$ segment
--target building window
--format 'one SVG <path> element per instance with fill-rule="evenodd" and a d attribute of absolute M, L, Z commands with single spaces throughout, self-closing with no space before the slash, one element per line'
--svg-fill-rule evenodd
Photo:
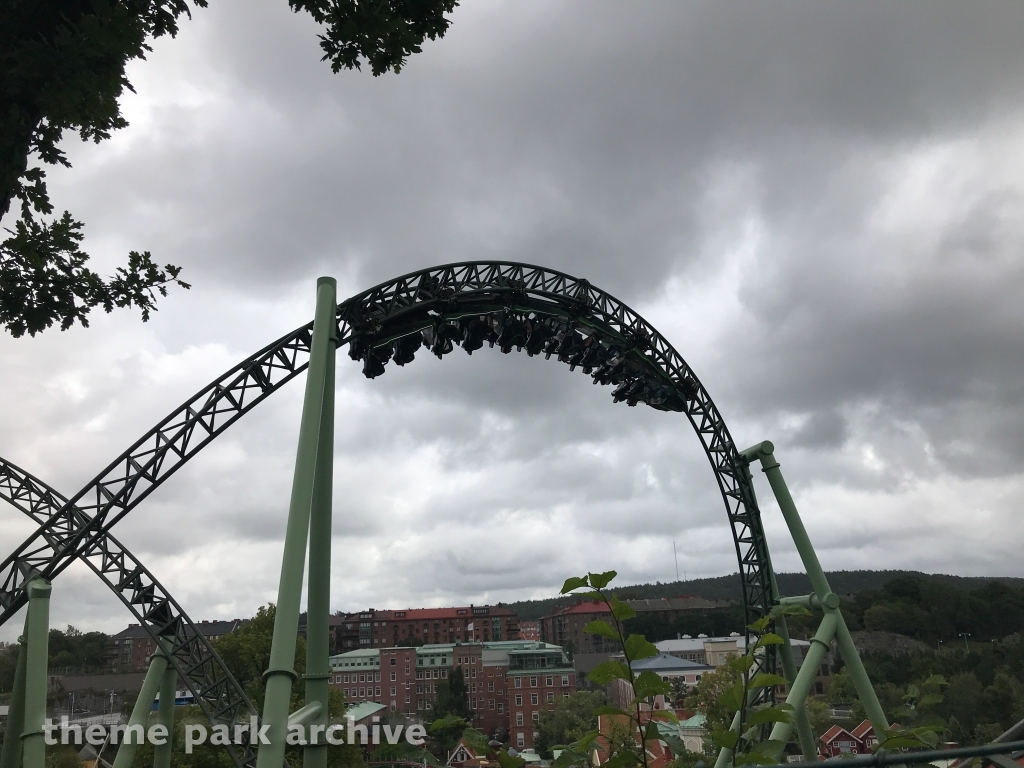
<path fill-rule="evenodd" d="M 491 710 L 495 710 L 495 703 L 494 699 L 489 699 L 488 702 L 489 706 L 487 707 Z"/>
<path fill-rule="evenodd" d="M 397 673 L 395 672 L 391 672 L 390 675 L 390 680 L 393 682 L 397 680 Z"/>
<path fill-rule="evenodd" d="M 378 688 L 375 688 L 375 693 L 374 695 L 378 697 L 381 695 L 381 691 L 380 687 L 376 687 Z"/>
<path fill-rule="evenodd" d="M 522 706 L 523 700 L 522 695 L 518 693 L 515 697 L 515 704 L 518 708 L 518 706 Z"/>
<path fill-rule="evenodd" d="M 503 702 L 498 702 L 497 705 L 497 710 L 498 714 L 503 714 Z"/>
<path fill-rule="evenodd" d="M 538 694 L 534 693 L 535 694 L 531 694 L 531 703 L 532 705 L 536 705 L 539 703 L 539 699 Z"/>
<path fill-rule="evenodd" d="M 569 684 L 569 679 L 568 675 L 564 675 L 562 676 L 561 685 L 564 686 L 568 686 Z"/>
<path fill-rule="evenodd" d="M 568 692 L 563 692 L 563 699 L 569 699 L 569 697 L 570 697 Z"/>
<path fill-rule="evenodd" d="M 411 699 L 410 695 L 406 695 L 405 699 L 405 703 L 408 704 L 410 703 Z"/>
<path fill-rule="evenodd" d="M 392 666 L 396 666 L 397 662 L 397 659 L 393 657 L 390 660 L 390 665 Z"/>
<path fill-rule="evenodd" d="M 516 712 L 516 726 L 520 726 L 524 725 L 524 718 L 522 712 Z"/>
<path fill-rule="evenodd" d="M 488 686 L 487 688 L 488 692 L 494 692 L 494 683 L 495 682 L 491 681 L 487 684 Z"/>
<path fill-rule="evenodd" d="M 520 688 L 521 686 L 521 678 L 517 676 L 517 677 L 514 678 L 514 687 L 516 688 Z"/>
<path fill-rule="evenodd" d="M 393 696 L 397 695 L 397 687 L 393 686 L 392 686 L 390 690 L 390 695 Z"/>
<path fill-rule="evenodd" d="M 545 685 L 548 686 L 552 686 L 553 684 L 553 677 L 548 675 L 545 679 Z"/>
<path fill-rule="evenodd" d="M 551 703 L 554 702 L 554 693 L 552 692 L 548 692 L 547 695 L 547 702 Z"/>
<path fill-rule="evenodd" d="M 525 746 L 525 738 L 523 732 L 517 732 L 517 747 L 521 748 Z"/>
<path fill-rule="evenodd" d="M 538 678 L 535 676 L 531 676 L 530 679 L 530 687 L 537 687 L 537 682 Z"/>
<path fill-rule="evenodd" d="M 539 722 L 539 712 L 537 711 L 533 711 L 532 714 L 532 720 L 535 722 Z"/>

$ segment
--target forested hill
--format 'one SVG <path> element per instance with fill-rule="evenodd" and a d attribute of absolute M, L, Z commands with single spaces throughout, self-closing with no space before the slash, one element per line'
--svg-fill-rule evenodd
<path fill-rule="evenodd" d="M 948 584 L 963 590 L 976 590 L 993 581 L 1024 589 L 1024 579 L 1011 577 L 968 577 L 897 570 L 865 571 L 835 571 L 827 574 L 832 589 L 842 597 L 868 590 L 880 590 L 887 582 L 900 577 L 912 577 Z M 613 590 L 621 597 L 638 598 L 672 597 L 684 595 L 720 600 L 740 600 L 738 573 L 725 576 L 685 581 L 625 586 Z M 574 598 L 556 597 L 544 600 L 520 601 L 506 604 L 523 620 L 534 620 L 550 612 L 557 606 L 573 602 Z M 808 594 L 811 590 L 807 575 L 800 573 L 778 573 L 779 590 L 785 595 Z"/>

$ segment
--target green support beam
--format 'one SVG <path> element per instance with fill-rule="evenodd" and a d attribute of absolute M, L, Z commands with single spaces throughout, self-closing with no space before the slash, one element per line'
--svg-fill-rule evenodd
<path fill-rule="evenodd" d="M 0 755 L 0 768 L 19 768 L 22 755 L 22 743 L 21 736 L 24 726 L 25 683 L 27 656 L 28 612 L 26 612 L 25 632 L 19 639 L 19 652 L 6 725 L 4 741 Z"/>
<path fill-rule="evenodd" d="M 333 322 L 325 366 L 321 423 L 317 452 L 309 535 L 309 571 L 307 583 L 307 615 L 305 691 L 305 704 L 320 703 L 321 709 L 317 716 L 310 721 L 311 733 L 320 727 L 317 743 L 305 747 L 303 753 L 303 768 L 327 768 L 328 748 L 325 735 L 328 718 L 328 695 L 331 672 L 329 661 L 330 649 L 330 597 L 334 429 L 334 402 L 336 343 Z"/>
<path fill-rule="evenodd" d="M 819 607 L 827 618 L 834 615 L 836 624 L 834 635 L 841 655 L 849 670 L 860 700 L 877 734 L 882 734 L 888 727 L 888 723 L 869 678 L 854 645 L 848 629 L 839 609 L 840 600 L 832 591 L 781 472 L 780 465 L 774 456 L 774 445 L 769 441 L 764 441 L 740 453 L 749 461 L 759 460 L 777 501 L 813 588 L 814 595 L 800 598 L 784 598 L 782 602 L 801 604 L 804 599 L 809 607 Z"/>
<path fill-rule="evenodd" d="M 148 669 L 128 722 L 128 726 L 124 733 L 113 763 L 113 768 L 129 768 L 142 741 L 137 735 L 133 736 L 140 726 L 144 731 L 157 693 L 161 688 L 169 665 L 167 657 L 161 648 L 151 657 Z M 173 709 L 173 693 L 171 699 Z"/>
<path fill-rule="evenodd" d="M 317 302 L 290 501 L 269 666 L 265 673 L 266 685 L 262 724 L 266 726 L 268 743 L 260 746 L 257 756 L 257 768 L 282 768 L 286 744 L 288 713 L 293 683 L 296 679 L 294 657 L 307 543 L 309 535 L 321 431 L 324 427 L 324 399 L 333 399 L 334 391 L 326 388 L 328 358 L 334 355 L 333 338 L 336 334 L 336 282 L 331 278 L 319 278 L 317 285 Z"/>
<path fill-rule="evenodd" d="M 44 729 L 46 713 L 48 654 L 49 610 L 51 587 L 49 582 L 38 576 L 29 581 L 26 588 L 29 600 L 26 630 L 26 660 L 24 702 L 24 729 L 21 735 L 23 768 L 45 768 L 45 748 Z"/>
<path fill-rule="evenodd" d="M 172 664 L 168 664 L 164 672 L 160 687 L 160 694 L 156 722 L 165 727 L 167 732 L 166 744 L 154 745 L 154 755 L 153 762 L 154 768 L 170 768 L 174 731 L 175 701 L 178 674 Z"/>

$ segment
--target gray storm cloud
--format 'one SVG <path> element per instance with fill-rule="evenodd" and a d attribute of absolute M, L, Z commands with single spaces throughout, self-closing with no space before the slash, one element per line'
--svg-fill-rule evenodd
<path fill-rule="evenodd" d="M 70 494 L 172 408 L 232 364 L 310 317 L 315 276 L 335 274 L 343 296 L 411 269 L 457 260 L 502 259 L 539 263 L 585 277 L 643 312 L 696 368 L 741 444 L 772 438 L 827 568 L 911 568 L 967 574 L 1024 575 L 1014 550 L 1021 538 L 1024 288 L 1024 7 L 1003 3 L 802 4 L 465 2 L 445 40 L 430 43 L 399 76 L 335 75 L 319 60 L 315 26 L 277 0 L 226 0 L 202 11 L 130 72 L 138 93 L 124 99 L 131 126 L 100 146 L 66 142 L 75 169 L 51 172 L 53 199 L 87 221 L 88 250 L 108 269 L 131 247 L 183 266 L 195 289 L 170 295 L 147 326 L 125 311 L 94 319 L 93 328 L 0 342 L 0 453 Z M 564 578 L 586 568 L 616 567 L 627 580 L 671 580 L 673 538 L 689 577 L 727 573 L 737 567 L 720 500 L 697 441 L 681 416 L 612 404 L 609 393 L 556 363 L 486 350 L 437 360 L 427 355 L 370 383 L 345 356 L 339 357 L 334 600 L 336 608 L 477 602 L 551 595 Z M 295 383 L 234 426 L 116 529 L 195 617 L 239 617 L 274 598 L 301 398 Z M 71 569 L 55 587 L 54 622 L 114 630 L 127 616 L 85 570 Z M 777 568 L 798 567 L 763 485 L 759 486 Z M 31 529 L 12 509 L 0 521 L 3 545 L 12 549 Z"/>

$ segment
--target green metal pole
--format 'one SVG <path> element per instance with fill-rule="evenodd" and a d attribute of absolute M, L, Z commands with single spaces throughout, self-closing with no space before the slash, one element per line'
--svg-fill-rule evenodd
<path fill-rule="evenodd" d="M 803 703 L 794 712 L 799 743 L 806 762 L 818 762 L 818 754 L 806 707 Z M 779 616 L 775 622 L 775 632 L 784 640 L 779 648 L 784 675 L 791 688 L 796 678 L 797 671 L 786 620 L 784 616 Z M 775 575 L 773 570 L 770 577 L 775 600 L 779 601 L 779 592 Z"/>
<path fill-rule="evenodd" d="M 133 728 L 141 727 L 144 732 L 157 692 L 161 688 L 169 662 L 161 649 L 151 656 L 148 669 L 123 736 L 123 740 L 119 747 L 113 763 L 113 768 L 130 768 L 135 755 L 142 740 L 132 737 Z"/>
<path fill-rule="evenodd" d="M 300 602 L 320 434 L 323 422 L 323 407 L 327 361 L 334 349 L 330 339 L 335 335 L 336 283 L 332 278 L 320 278 L 317 283 L 317 303 L 290 502 L 269 667 L 265 673 L 266 685 L 262 724 L 267 726 L 268 743 L 260 746 L 257 756 L 257 768 L 281 768 L 283 764 L 292 684 L 297 677 L 293 669 Z"/>
<path fill-rule="evenodd" d="M 715 764 L 715 768 L 724 768 L 731 764 L 733 756 L 733 750 L 728 748 L 722 747 L 717 756 Z M 740 726 L 740 712 L 737 711 L 730 726 L 731 731 L 737 732 Z"/>
<path fill-rule="evenodd" d="M 889 726 L 873 687 L 854 645 L 839 609 L 839 598 L 832 592 L 827 580 L 774 455 L 774 445 L 768 440 L 741 452 L 748 460 L 759 459 L 790 531 L 822 610 L 826 616 L 833 613 L 838 617 L 835 637 L 840 652 L 849 670 L 859 697 L 867 715 L 877 733 L 883 733 Z"/>
<path fill-rule="evenodd" d="M 795 679 L 789 687 L 786 703 L 792 705 L 795 710 L 803 710 L 817 671 L 830 647 L 838 626 L 838 614 L 833 612 L 825 615 L 814 637 Z M 779 742 L 775 758 L 779 758 L 792 733 L 794 723 L 776 722 L 769 739 Z"/>
<path fill-rule="evenodd" d="M 307 585 L 307 649 L 305 681 L 305 702 L 307 706 L 315 701 L 321 704 L 320 714 L 310 721 L 310 745 L 305 748 L 303 754 L 303 768 L 327 768 L 328 750 L 325 735 L 328 718 L 328 694 L 331 671 L 329 661 L 329 635 L 333 475 L 336 336 L 333 332 L 329 342 L 325 368 L 321 425 L 317 453 L 309 536 L 309 569 Z M 316 744 L 311 743 L 315 732 Z M 316 726 L 323 726 L 322 730 L 316 731 Z"/>
<path fill-rule="evenodd" d="M 27 644 L 24 707 L 24 729 L 21 736 L 23 742 L 22 751 L 24 768 L 45 768 L 45 749 L 44 730 L 46 710 L 48 658 L 49 607 L 51 584 L 38 576 L 29 581 L 26 587 L 29 600 L 26 633 Z"/>
<path fill-rule="evenodd" d="M 154 757 L 153 762 L 154 768 L 170 768 L 174 731 L 175 701 L 177 678 L 177 672 L 173 666 L 168 663 L 164 672 L 160 688 L 160 695 L 156 721 L 165 727 L 167 732 L 166 743 L 161 745 L 154 744 Z"/>
<path fill-rule="evenodd" d="M 785 616 L 779 616 L 775 621 L 775 632 L 784 640 L 779 649 L 780 658 L 783 668 L 783 674 L 789 686 L 794 682 L 797 672 L 788 626 Z M 794 712 L 800 746 L 806 762 L 818 762 L 818 754 L 806 707 L 801 705 Z M 782 599 L 769 553 L 767 566 L 769 571 L 772 596 L 775 603 L 781 603 Z M 743 470 L 751 495 L 756 497 L 749 465 L 744 465 Z M 764 670 L 770 672 L 775 670 Z"/>
<path fill-rule="evenodd" d="M 24 727 L 25 686 L 27 655 L 26 641 L 28 630 L 28 612 L 26 611 L 25 633 L 19 639 L 19 652 L 2 749 L 0 753 L 0 768 L 18 768 L 21 762 L 22 752 L 22 741 L 20 737 Z"/>

